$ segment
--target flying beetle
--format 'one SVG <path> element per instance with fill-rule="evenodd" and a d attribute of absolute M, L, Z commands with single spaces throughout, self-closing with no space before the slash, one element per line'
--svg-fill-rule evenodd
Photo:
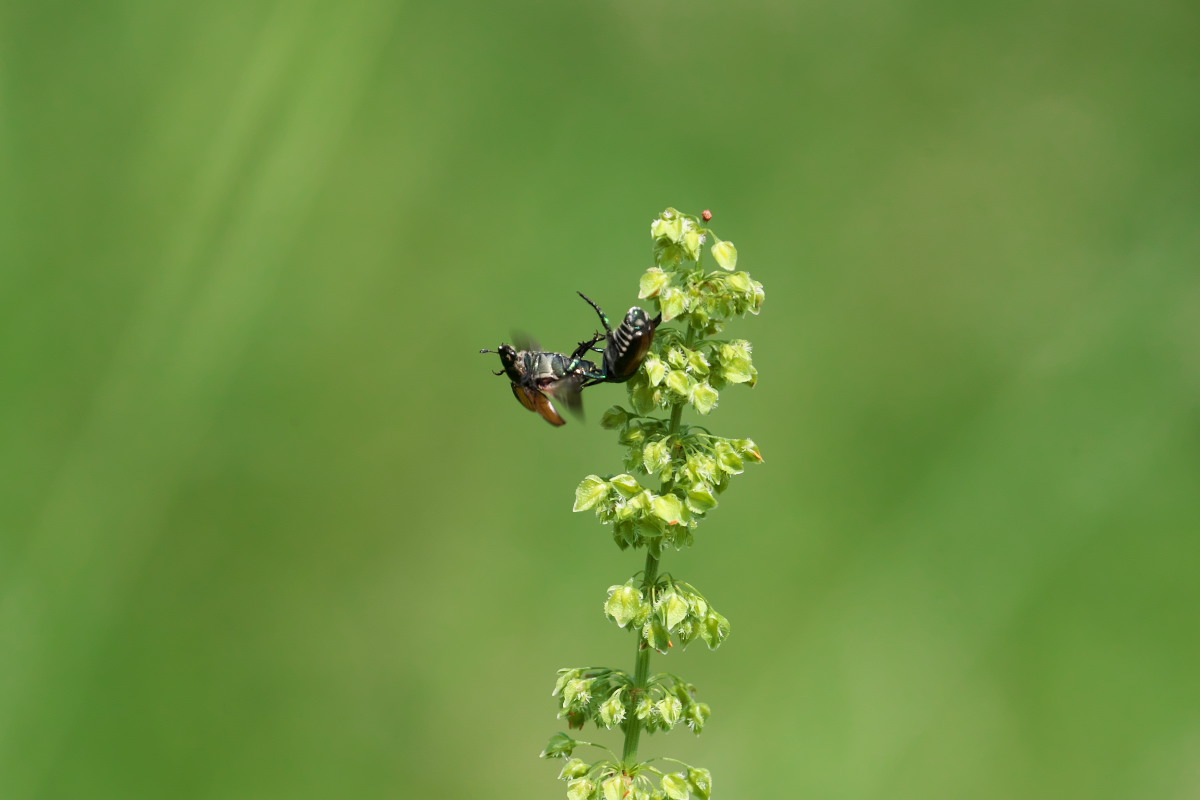
<path fill-rule="evenodd" d="M 519 349 L 507 344 L 502 344 L 495 350 L 481 349 L 481 353 L 499 353 L 503 369 L 493 374 L 505 375 L 509 378 L 514 396 L 528 410 L 537 412 L 552 425 L 561 426 L 566 421 L 554 406 L 555 401 L 559 401 L 576 414 L 582 414 L 581 391 L 590 375 L 598 372 L 597 364 L 581 357 L 600 339 L 581 343 L 571 355 L 540 351 L 535 343 L 517 340 Z"/>
<path fill-rule="evenodd" d="M 576 352 L 580 354 L 589 350 L 603 353 L 602 369 L 598 371 L 593 368 L 585 371 L 587 381 L 583 387 L 605 382 L 620 383 L 628 381 L 639 369 L 650 348 L 656 328 L 662 322 L 661 314 L 651 319 L 646 311 L 637 306 L 631 307 L 618 327 L 614 331 L 602 309 L 582 292 L 577 293 L 596 311 L 605 329 L 604 335 L 597 333 L 591 343 L 581 343 Z M 606 340 L 606 347 L 602 350 L 593 346 L 601 340 Z"/>

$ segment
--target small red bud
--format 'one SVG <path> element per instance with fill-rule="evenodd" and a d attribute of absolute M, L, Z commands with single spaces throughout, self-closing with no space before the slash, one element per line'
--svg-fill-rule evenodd
<path fill-rule="evenodd" d="M 706 208 L 702 213 L 702 218 L 707 222 L 712 220 L 713 216 L 711 211 Z"/>

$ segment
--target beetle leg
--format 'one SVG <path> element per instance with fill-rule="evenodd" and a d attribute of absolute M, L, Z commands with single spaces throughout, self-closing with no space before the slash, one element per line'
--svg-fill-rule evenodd
<path fill-rule="evenodd" d="M 592 340 L 579 343 L 577 348 L 570 356 L 571 360 L 569 370 L 573 370 L 578 364 L 584 354 L 591 350 L 598 352 L 604 352 L 595 347 L 595 344 L 605 338 L 605 334 L 595 334 Z"/>
<path fill-rule="evenodd" d="M 612 331 L 608 318 L 599 306 L 593 301 L 581 292 L 577 292 L 588 304 L 592 306 L 599 316 L 607 333 L 611 333 Z"/>

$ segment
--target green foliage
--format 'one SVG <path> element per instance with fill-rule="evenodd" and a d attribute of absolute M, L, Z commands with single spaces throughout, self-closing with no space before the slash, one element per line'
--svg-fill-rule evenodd
<path fill-rule="evenodd" d="M 619 727 L 626 731 L 630 720 L 637 720 L 644 730 L 670 730 L 682 722 L 698 734 L 711 712 L 708 706 L 694 700 L 695 687 L 672 674 L 666 673 L 651 676 L 644 685 L 636 686 L 631 676 L 623 671 L 601 667 L 561 669 L 553 694 L 559 701 L 559 718 L 567 719 L 569 728 L 581 729 L 590 721 L 599 728 L 608 729 Z M 570 756 L 576 742 L 564 733 L 558 733 L 541 753 L 544 758 Z M 718 615 L 712 618 L 714 627 L 723 623 L 727 633 L 728 623 Z M 655 624 L 666 629 L 662 621 L 654 617 L 646 625 Z"/>
<path fill-rule="evenodd" d="M 630 409 L 616 404 L 603 414 L 601 426 L 617 432 L 617 441 L 625 450 L 624 473 L 586 476 L 576 489 L 573 511 L 591 510 L 608 526 L 619 549 L 646 548 L 646 569 L 623 583 L 609 587 L 603 611 L 619 628 L 632 631 L 637 639 L 635 673 L 604 667 L 562 668 L 553 692 L 570 729 L 582 729 L 589 721 L 603 730 L 620 729 L 626 737 L 622 757 L 587 762 L 572 756 L 577 746 L 587 744 L 560 732 L 551 739 L 541 756 L 567 759 L 559 778 L 567 782 L 568 800 L 707 800 L 713 782 L 707 770 L 683 764 L 684 770 L 667 774 L 636 758 L 640 732 L 668 731 L 682 723 L 699 734 L 710 714 L 708 705 L 695 700 L 695 687 L 672 673 L 649 674 L 650 653 L 667 654 L 678 642 L 683 648 L 698 638 L 713 650 L 729 636 L 730 624 L 693 585 L 658 572 L 660 558 L 667 549 L 693 545 L 698 524 L 719 504 L 717 498 L 746 465 L 764 460 L 752 439 L 720 437 L 701 426 L 681 422 L 685 406 L 704 416 L 717 408 L 721 390 L 731 385 L 755 386 L 758 378 L 748 340 L 716 338 L 730 318 L 760 313 L 764 297 L 762 285 L 737 269 L 738 250 L 705 227 L 712 215 L 692 216 L 668 208 L 651 225 L 655 263 L 641 278 L 639 297 L 654 300 L 663 321 L 639 370 L 627 383 Z M 706 244 L 719 269 L 707 272 L 701 267 Z M 657 477 L 657 488 L 645 483 Z"/>
<path fill-rule="evenodd" d="M 605 414 L 602 425 L 619 429 L 618 439 L 627 449 L 624 462 L 627 469 L 660 478 L 659 490 L 647 489 L 633 474 L 624 473 L 606 478 L 590 474 L 577 487 L 574 511 L 593 510 L 604 524 L 613 524 L 614 539 L 621 548 L 647 546 L 657 553 L 667 545 L 678 547 L 691 544 L 696 527 L 717 504 L 717 496 L 727 489 L 730 477 L 741 473 L 747 461 L 762 462 L 762 456 L 753 440 L 718 437 L 697 426 L 681 425 L 672 434 L 668 421 L 634 414 L 615 406 Z"/>
<path fill-rule="evenodd" d="M 632 578 L 624 584 L 610 587 L 608 599 L 604 607 L 605 615 L 623 628 L 641 629 L 643 639 L 657 650 L 664 653 L 675 644 L 670 637 L 675 636 L 683 647 L 700 637 L 712 650 L 718 647 L 728 634 L 729 624 L 691 584 L 676 581 L 669 576 L 663 576 L 651 587 L 642 587 Z M 664 637 L 660 647 L 659 636 Z"/>
<path fill-rule="evenodd" d="M 551 753 L 549 746 L 542 756 L 559 757 L 566 759 L 558 777 L 567 783 L 567 799 L 572 800 L 687 800 L 694 797 L 698 800 L 708 800 L 711 794 L 712 780 L 708 770 L 691 766 L 672 759 L 667 759 L 684 768 L 674 772 L 664 772 L 647 762 L 628 766 L 613 759 L 603 759 L 590 763 L 566 754 Z M 561 733 L 557 738 L 561 737 L 571 741 L 570 751 L 576 746 L 590 743 L 573 740 Z"/>

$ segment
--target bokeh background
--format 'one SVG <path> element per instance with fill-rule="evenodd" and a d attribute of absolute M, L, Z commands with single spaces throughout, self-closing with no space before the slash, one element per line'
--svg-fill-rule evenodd
<path fill-rule="evenodd" d="M 755 342 L 760 385 L 728 390 L 708 423 L 717 433 L 755 438 L 767 460 L 735 481 L 689 551 L 668 554 L 664 567 L 696 583 L 734 623 L 722 650 L 691 649 L 655 663 L 691 678 L 715 711 L 706 732 L 647 739 L 643 754 L 675 756 L 713 769 L 718 797 L 905 798 L 1200 798 L 1200 103 L 1200 9 L 1190 0 L 976 4 L 930 2 L 267 3 L 4 3 L 0 26 L 0 798 L 558 798 L 557 766 L 534 757 L 560 724 L 549 693 L 559 666 L 633 664 L 632 641 L 601 617 L 605 589 L 640 568 L 641 555 L 618 552 L 591 515 L 570 513 L 574 486 L 585 474 L 620 471 L 620 450 L 595 421 L 623 388 L 588 389 L 589 420 L 555 430 L 519 407 L 480 350 L 523 328 L 562 350 L 594 328 L 579 288 L 617 315 L 635 302 L 638 276 L 650 262 L 649 220 L 664 207 L 715 211 L 714 227 L 768 292 L 764 313 L 731 329 Z"/>

